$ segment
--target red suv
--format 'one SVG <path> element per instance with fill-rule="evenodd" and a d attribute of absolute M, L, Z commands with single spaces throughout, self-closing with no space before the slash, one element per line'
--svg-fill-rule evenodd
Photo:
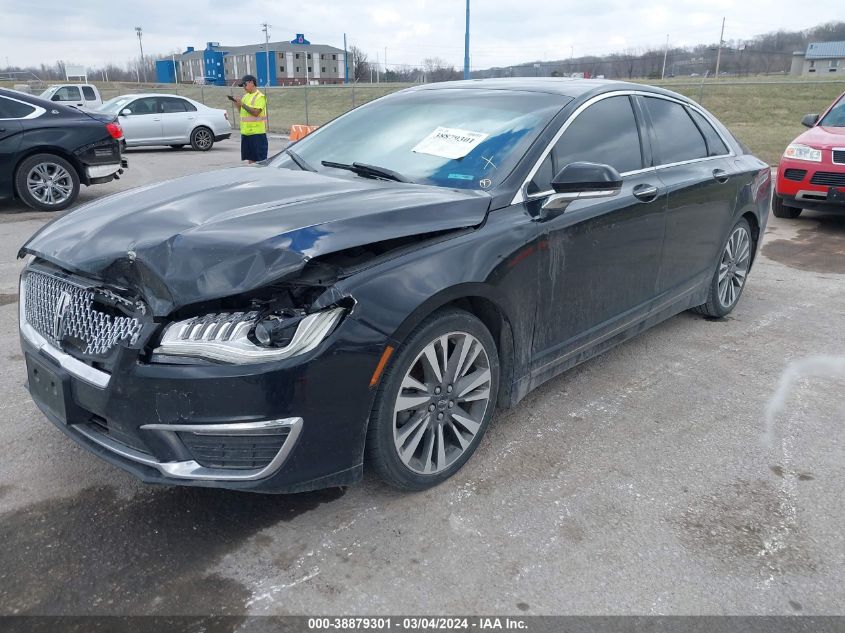
<path fill-rule="evenodd" d="M 845 94 L 843 94 L 820 116 L 816 114 L 806 114 L 801 123 L 810 128 L 795 139 L 786 149 L 779 163 L 776 186 L 772 204 L 774 216 L 781 218 L 797 218 L 803 209 L 822 211 L 845 212 Z"/>

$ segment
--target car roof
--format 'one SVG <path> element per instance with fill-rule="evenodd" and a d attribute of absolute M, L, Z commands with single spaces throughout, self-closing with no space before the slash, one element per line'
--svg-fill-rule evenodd
<path fill-rule="evenodd" d="M 649 85 L 615 80 L 545 77 L 526 77 L 524 78 L 508 78 L 476 79 L 426 84 L 409 89 L 412 90 L 474 89 L 503 90 L 556 94 L 576 98 L 589 93 L 593 94 L 621 90 L 635 90 L 670 96 L 689 102 L 688 98 L 668 90 Z"/>
<path fill-rule="evenodd" d="M 40 98 L 39 96 L 11 89 L 0 88 L 0 95 L 42 107 L 51 107 L 57 105 L 53 102 Z"/>
<path fill-rule="evenodd" d="M 130 98 L 153 97 L 173 97 L 185 99 L 192 101 L 194 101 L 188 97 L 182 95 L 170 93 L 128 93 L 126 94 L 118 95 L 109 99 L 109 100 L 119 98 Z"/>

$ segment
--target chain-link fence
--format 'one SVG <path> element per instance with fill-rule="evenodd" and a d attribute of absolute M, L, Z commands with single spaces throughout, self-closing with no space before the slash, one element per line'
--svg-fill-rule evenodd
<path fill-rule="evenodd" d="M 662 81 L 641 81 L 681 93 L 699 102 L 716 116 L 759 156 L 771 164 L 775 164 L 786 146 L 803 129 L 800 124 L 801 117 L 806 113 L 823 111 L 845 88 L 845 79 L 818 80 L 784 77 L 774 81 L 771 77 L 751 77 L 746 79 L 706 79 L 692 82 L 687 78 Z M 269 128 L 271 133 L 287 134 L 293 124 L 321 125 L 354 107 L 411 85 L 407 83 L 353 84 L 342 85 L 296 86 L 261 88 L 268 96 Z M 120 95 L 144 92 L 168 93 L 186 96 L 209 106 L 227 110 L 233 125 L 237 128 L 238 114 L 226 95 L 243 95 L 242 88 L 184 84 L 165 84 L 97 83 L 104 100 Z M 11 87 L 0 82 L 3 87 Z"/>
<path fill-rule="evenodd" d="M 271 133 L 287 134 L 293 124 L 321 125 L 352 108 L 400 89 L 407 87 L 412 84 L 387 83 L 362 85 L 352 83 L 343 85 L 300 86 L 276 87 L 261 87 L 262 92 L 267 95 L 268 105 L 269 129 Z M 228 110 L 230 121 L 237 124 L 238 114 L 234 105 L 226 96 L 244 96 L 243 88 L 187 84 L 168 84 L 149 87 L 127 84 L 114 86 L 105 85 L 99 88 L 104 101 L 119 95 L 146 92 L 152 92 L 185 96 L 211 107 Z"/>

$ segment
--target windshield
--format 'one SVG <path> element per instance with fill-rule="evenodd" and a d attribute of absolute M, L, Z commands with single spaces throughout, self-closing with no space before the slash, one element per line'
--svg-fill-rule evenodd
<path fill-rule="evenodd" d="M 488 189 L 497 185 L 510 173 L 530 145 L 552 118 L 571 98 L 559 95 L 513 91 L 469 89 L 440 89 L 402 92 L 361 107 L 313 133 L 294 146 L 295 153 L 318 171 L 337 174 L 350 173 L 322 165 L 322 161 L 347 164 L 358 163 L 390 170 L 413 182 L 454 188 Z M 295 169 L 295 164 L 287 154 L 282 154 L 270 164 Z"/>
<path fill-rule="evenodd" d="M 116 114 L 132 101 L 136 97 L 128 96 L 117 96 L 103 103 L 100 107 L 96 109 L 98 111 L 112 114 Z"/>
<path fill-rule="evenodd" d="M 845 127 L 845 97 L 839 99 L 839 101 L 822 119 L 819 123 L 820 126 L 837 127 Z"/>

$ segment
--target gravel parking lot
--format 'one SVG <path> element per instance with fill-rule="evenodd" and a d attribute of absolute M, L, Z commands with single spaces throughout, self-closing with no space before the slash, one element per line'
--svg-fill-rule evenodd
<path fill-rule="evenodd" d="M 737 310 L 723 321 L 683 314 L 546 384 L 514 409 L 499 413 L 472 461 L 446 484 L 420 494 L 400 494 L 369 475 L 358 486 L 290 496 L 262 496 L 203 489 L 148 487 L 76 447 L 41 415 L 24 390 L 25 370 L 17 339 L 17 249 L 49 217 L 5 202 L 0 209 L 0 614 L 439 614 L 842 614 L 845 603 L 845 434 L 845 217 L 806 213 L 793 222 L 771 218 L 763 249 Z M 238 142 L 230 139 L 207 153 L 154 149 L 128 151 L 129 169 L 121 181 L 82 190 L 82 201 L 154 181 L 239 163 Z M 795 379 L 774 412 L 770 437 L 765 434 L 767 406 L 788 366 Z"/>

